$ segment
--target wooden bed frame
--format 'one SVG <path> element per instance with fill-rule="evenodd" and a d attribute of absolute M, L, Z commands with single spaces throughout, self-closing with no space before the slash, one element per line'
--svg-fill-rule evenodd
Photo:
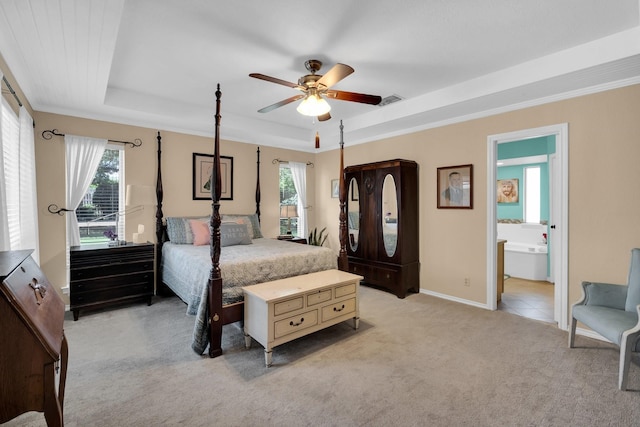
<path fill-rule="evenodd" d="M 222 334 L 222 326 L 228 324 L 243 320 L 244 312 L 244 301 L 228 305 L 222 305 L 222 281 L 219 261 L 220 257 L 220 226 L 221 222 L 220 209 L 221 185 L 219 138 L 220 132 L 220 108 L 221 91 L 218 83 L 216 93 L 215 133 L 214 140 L 214 152 L 211 193 L 212 211 L 210 219 L 211 241 L 210 251 L 211 257 L 211 268 L 208 283 L 208 306 L 207 315 L 209 330 L 209 356 L 213 358 L 222 354 L 221 342 Z M 156 192 L 157 201 L 156 218 L 156 278 L 158 289 L 165 286 L 162 281 L 160 262 L 162 254 L 162 246 L 167 240 L 162 208 L 163 196 L 161 158 L 162 154 L 160 132 L 157 134 L 157 169 Z M 338 269 L 348 271 L 346 244 L 348 235 L 346 207 L 347 190 L 344 179 L 343 148 L 343 126 L 341 121 L 340 128 L 340 190 L 339 194 L 340 206 L 340 229 L 339 233 L 340 247 L 338 258 Z M 256 213 L 260 219 L 260 148 L 257 147 L 257 173 L 255 198 L 256 204 Z"/>

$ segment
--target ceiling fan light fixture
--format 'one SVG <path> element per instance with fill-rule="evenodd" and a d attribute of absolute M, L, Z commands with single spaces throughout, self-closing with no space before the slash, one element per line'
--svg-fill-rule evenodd
<path fill-rule="evenodd" d="M 316 94 L 310 94 L 298 105 L 297 110 L 299 113 L 303 115 L 316 117 L 327 113 L 332 109 L 326 100 L 320 96 Z"/>

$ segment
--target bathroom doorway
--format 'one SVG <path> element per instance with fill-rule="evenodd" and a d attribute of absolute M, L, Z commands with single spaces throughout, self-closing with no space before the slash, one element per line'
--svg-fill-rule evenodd
<path fill-rule="evenodd" d="M 548 136 L 555 138 L 556 147 L 555 154 L 549 157 L 548 163 L 549 169 L 549 229 L 548 242 L 550 250 L 549 263 L 549 279 L 554 282 L 553 291 L 553 318 L 559 328 L 566 330 L 568 326 L 568 285 L 567 281 L 568 273 L 567 264 L 568 252 L 567 248 L 568 236 L 568 187 L 567 183 L 568 161 L 568 124 L 555 125 L 489 136 L 487 140 L 488 144 L 487 203 L 487 284 L 487 306 L 493 310 L 497 309 L 497 289 L 496 285 L 497 269 L 496 265 L 497 255 L 496 245 L 497 241 L 497 198 L 496 194 L 497 166 L 497 153 L 499 144 Z M 510 286 L 507 279 L 505 286 Z"/>

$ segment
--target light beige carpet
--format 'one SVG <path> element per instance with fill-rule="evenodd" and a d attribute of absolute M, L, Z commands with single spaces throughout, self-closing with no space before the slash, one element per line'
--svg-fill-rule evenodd
<path fill-rule="evenodd" d="M 68 314 L 65 327 L 71 349 L 65 406 L 66 427 L 107 426 L 451 426 L 640 426 L 640 371 L 635 354 L 629 377 L 631 392 L 617 391 L 618 351 L 614 346 L 578 336 L 576 349 L 567 349 L 567 334 L 552 325 L 497 311 L 492 312 L 416 293 L 402 300 L 381 291 L 361 286 L 361 328 L 355 332 L 347 322 L 276 348 L 271 369 L 264 366 L 263 348 L 255 342 L 250 350 L 245 350 L 243 332 L 235 325 L 224 326 L 224 355 L 214 359 L 194 354 L 189 346 L 194 317 L 185 316 L 185 305 L 176 298 L 157 298 L 152 306 L 134 305 L 92 313 L 82 313 L 75 323 Z M 7 424 L 11 426 L 45 426 L 41 413 L 27 413 Z"/>

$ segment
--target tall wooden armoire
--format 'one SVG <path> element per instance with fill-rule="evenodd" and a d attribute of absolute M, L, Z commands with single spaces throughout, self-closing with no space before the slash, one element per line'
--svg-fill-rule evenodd
<path fill-rule="evenodd" d="M 398 159 L 345 167 L 345 184 L 347 188 L 347 226 L 348 230 L 347 253 L 350 272 L 364 276 L 363 283 L 384 289 L 393 293 L 400 298 L 404 298 L 408 292 L 419 292 L 420 286 L 418 199 L 418 164 L 413 161 Z"/>
<path fill-rule="evenodd" d="M 48 426 L 63 426 L 63 405 L 66 376 L 68 349 L 63 327 L 65 306 L 61 298 L 32 258 L 30 249 L 20 251 L 0 252 L 0 424 L 8 421 L 27 411 L 36 411 L 43 412 Z"/>

